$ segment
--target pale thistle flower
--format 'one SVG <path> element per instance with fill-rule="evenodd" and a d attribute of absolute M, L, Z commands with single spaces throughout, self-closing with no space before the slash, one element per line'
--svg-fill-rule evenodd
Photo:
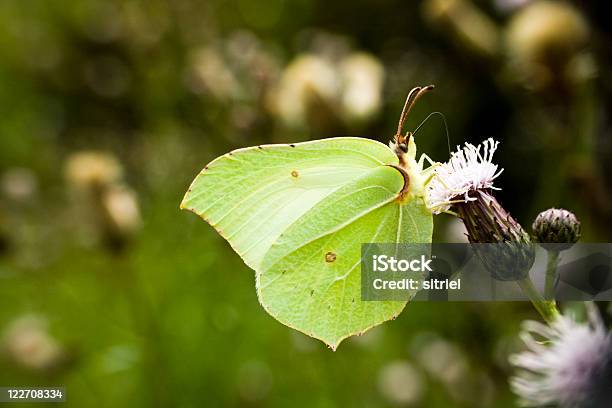
<path fill-rule="evenodd" d="M 527 346 L 527 351 L 511 356 L 509 362 L 520 370 L 511 380 L 511 388 L 520 398 L 521 406 L 558 406 L 562 408 L 593 408 L 606 406 L 611 397 L 612 377 L 612 337 L 605 327 L 597 311 L 591 304 L 588 323 L 579 323 L 571 316 L 560 316 L 549 326 L 533 321 L 524 322 L 521 338 Z"/>
<path fill-rule="evenodd" d="M 478 198 L 468 193 L 479 190 L 498 189 L 492 185 L 494 180 L 500 175 L 503 169 L 498 171 L 498 166 L 491 161 L 499 143 L 490 138 L 477 147 L 467 142 L 463 148 L 457 147 L 457 151 L 452 154 L 449 161 L 441 164 L 435 170 L 435 174 L 427 188 L 427 197 L 429 206 L 435 214 L 447 211 L 453 203 L 474 201 Z"/>
<path fill-rule="evenodd" d="M 483 264 L 496 280 L 519 280 L 524 278 L 534 262 L 535 254 L 528 235 L 524 230 L 499 203 L 490 191 L 498 189 L 492 183 L 502 172 L 492 160 L 499 143 L 490 138 L 477 147 L 469 143 L 452 154 L 448 162 L 436 165 L 432 179 L 426 187 L 428 206 L 433 213 L 448 211 L 452 206 L 465 225 L 469 242 L 474 244 L 489 243 L 499 243 L 504 245 L 490 246 L 474 246 L 473 248 Z"/>

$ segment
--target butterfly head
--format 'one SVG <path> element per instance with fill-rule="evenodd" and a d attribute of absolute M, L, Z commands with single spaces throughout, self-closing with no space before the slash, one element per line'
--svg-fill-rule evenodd
<path fill-rule="evenodd" d="M 404 135 L 396 135 L 390 143 L 391 148 L 399 158 L 401 162 L 405 160 L 407 156 L 413 159 L 416 157 L 416 145 L 414 141 L 414 137 L 412 132 L 408 132 Z"/>
<path fill-rule="evenodd" d="M 400 166 L 406 162 L 406 155 L 410 158 L 414 159 L 416 156 L 416 147 L 414 140 L 413 133 L 409 131 L 403 134 L 404 123 L 408 114 L 418 99 L 425 93 L 435 88 L 432 84 L 424 87 L 415 87 L 409 92 L 400 117 L 396 133 L 390 144 L 390 146 L 396 154 L 400 160 Z"/>
<path fill-rule="evenodd" d="M 407 134 L 408 135 L 396 135 L 394 139 L 393 146 L 394 151 L 399 155 L 406 154 L 408 151 L 408 140 L 411 135 Z"/>

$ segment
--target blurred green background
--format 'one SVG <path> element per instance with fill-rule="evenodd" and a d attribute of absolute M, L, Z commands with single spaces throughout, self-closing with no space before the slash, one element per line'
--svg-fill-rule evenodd
<path fill-rule="evenodd" d="M 516 337 L 521 319 L 538 318 L 528 304 L 409 304 L 398 319 L 342 344 L 337 353 L 273 320 L 257 303 L 253 274 L 208 224 L 177 207 L 191 180 L 206 163 L 231 149 L 264 143 L 283 143 L 345 135 L 364 136 L 387 142 L 394 132 L 405 95 L 414 86 L 434 83 L 437 91 L 422 99 L 407 121 L 412 130 L 432 111 L 444 112 L 449 128 L 449 142 L 439 116 L 432 117 L 416 135 L 419 149 L 440 162 L 449 158 L 448 147 L 493 137 L 501 141 L 497 162 L 505 170 L 498 183 L 500 200 L 527 229 L 538 212 L 553 206 L 573 210 L 583 223 L 583 240 L 608 242 L 612 237 L 610 111 L 612 88 L 610 28 L 602 2 L 428 0 L 424 1 L 218 0 L 92 0 L 0 1 L 0 386 L 66 385 L 69 407 L 147 407 L 246 406 L 343 407 L 348 406 L 511 407 L 516 405 L 507 385 L 507 354 L 520 347 Z M 462 226 L 449 215 L 436 217 L 436 241 L 462 242 Z"/>

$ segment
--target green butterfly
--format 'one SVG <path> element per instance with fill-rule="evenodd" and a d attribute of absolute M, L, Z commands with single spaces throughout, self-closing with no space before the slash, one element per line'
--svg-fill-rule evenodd
<path fill-rule="evenodd" d="M 398 301 L 361 302 L 360 270 L 361 244 L 377 242 L 431 243 L 433 229 L 432 214 L 425 199 L 425 187 L 432 174 L 433 166 L 423 170 L 424 160 L 431 161 L 425 154 L 416 162 L 416 147 L 412 133 L 402 134 L 403 125 L 407 115 L 418 98 L 434 86 L 415 87 L 409 94 L 400 117 L 397 132 L 389 147 L 374 140 L 355 137 L 339 137 L 293 144 L 264 145 L 235 150 L 214 160 L 203 169 L 190 186 L 181 204 L 181 208 L 193 211 L 213 226 L 256 273 L 256 284 L 259 301 L 267 312 L 282 323 L 324 342 L 335 350 L 343 339 L 361 333 L 398 315 L 407 303 Z"/>

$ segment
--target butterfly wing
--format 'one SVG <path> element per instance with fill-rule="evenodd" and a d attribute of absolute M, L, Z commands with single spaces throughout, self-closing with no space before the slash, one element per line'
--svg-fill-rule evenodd
<path fill-rule="evenodd" d="M 376 141 L 359 138 L 333 138 L 291 145 L 269 145 L 238 150 L 212 161 L 194 180 L 181 205 L 195 212 L 213 225 L 250 267 L 256 270 L 258 296 L 263 307 L 274 317 L 285 324 L 323 341 L 334 348 L 345 338 L 397 316 L 407 302 L 361 302 L 360 297 L 360 243 L 377 242 L 432 242 L 432 217 L 421 198 L 400 202 L 398 196 L 404 184 L 403 176 L 388 164 L 398 164 L 397 156 L 386 146 Z"/>
<path fill-rule="evenodd" d="M 218 158 L 205 167 L 192 183 L 181 204 L 181 208 L 188 209 L 202 217 L 217 230 L 252 269 L 257 270 L 265 254 L 283 231 L 319 202 L 336 190 L 376 168 L 388 164 L 396 164 L 398 160 L 394 153 L 386 146 L 378 142 L 363 138 L 341 137 L 287 145 L 266 145 L 236 150 Z"/>
<path fill-rule="evenodd" d="M 261 303 L 270 314 L 283 323 L 323 341 L 334 349 L 347 337 L 361 333 L 378 324 L 396 317 L 403 309 L 407 302 L 395 301 L 361 302 L 361 279 L 360 275 L 361 243 L 398 242 L 429 243 L 433 234 L 432 217 L 421 198 L 401 202 L 396 198 L 403 185 L 403 179 L 397 170 L 386 166 L 376 168 L 332 193 L 292 224 L 272 246 L 264 258 L 257 277 L 258 295 Z"/>

